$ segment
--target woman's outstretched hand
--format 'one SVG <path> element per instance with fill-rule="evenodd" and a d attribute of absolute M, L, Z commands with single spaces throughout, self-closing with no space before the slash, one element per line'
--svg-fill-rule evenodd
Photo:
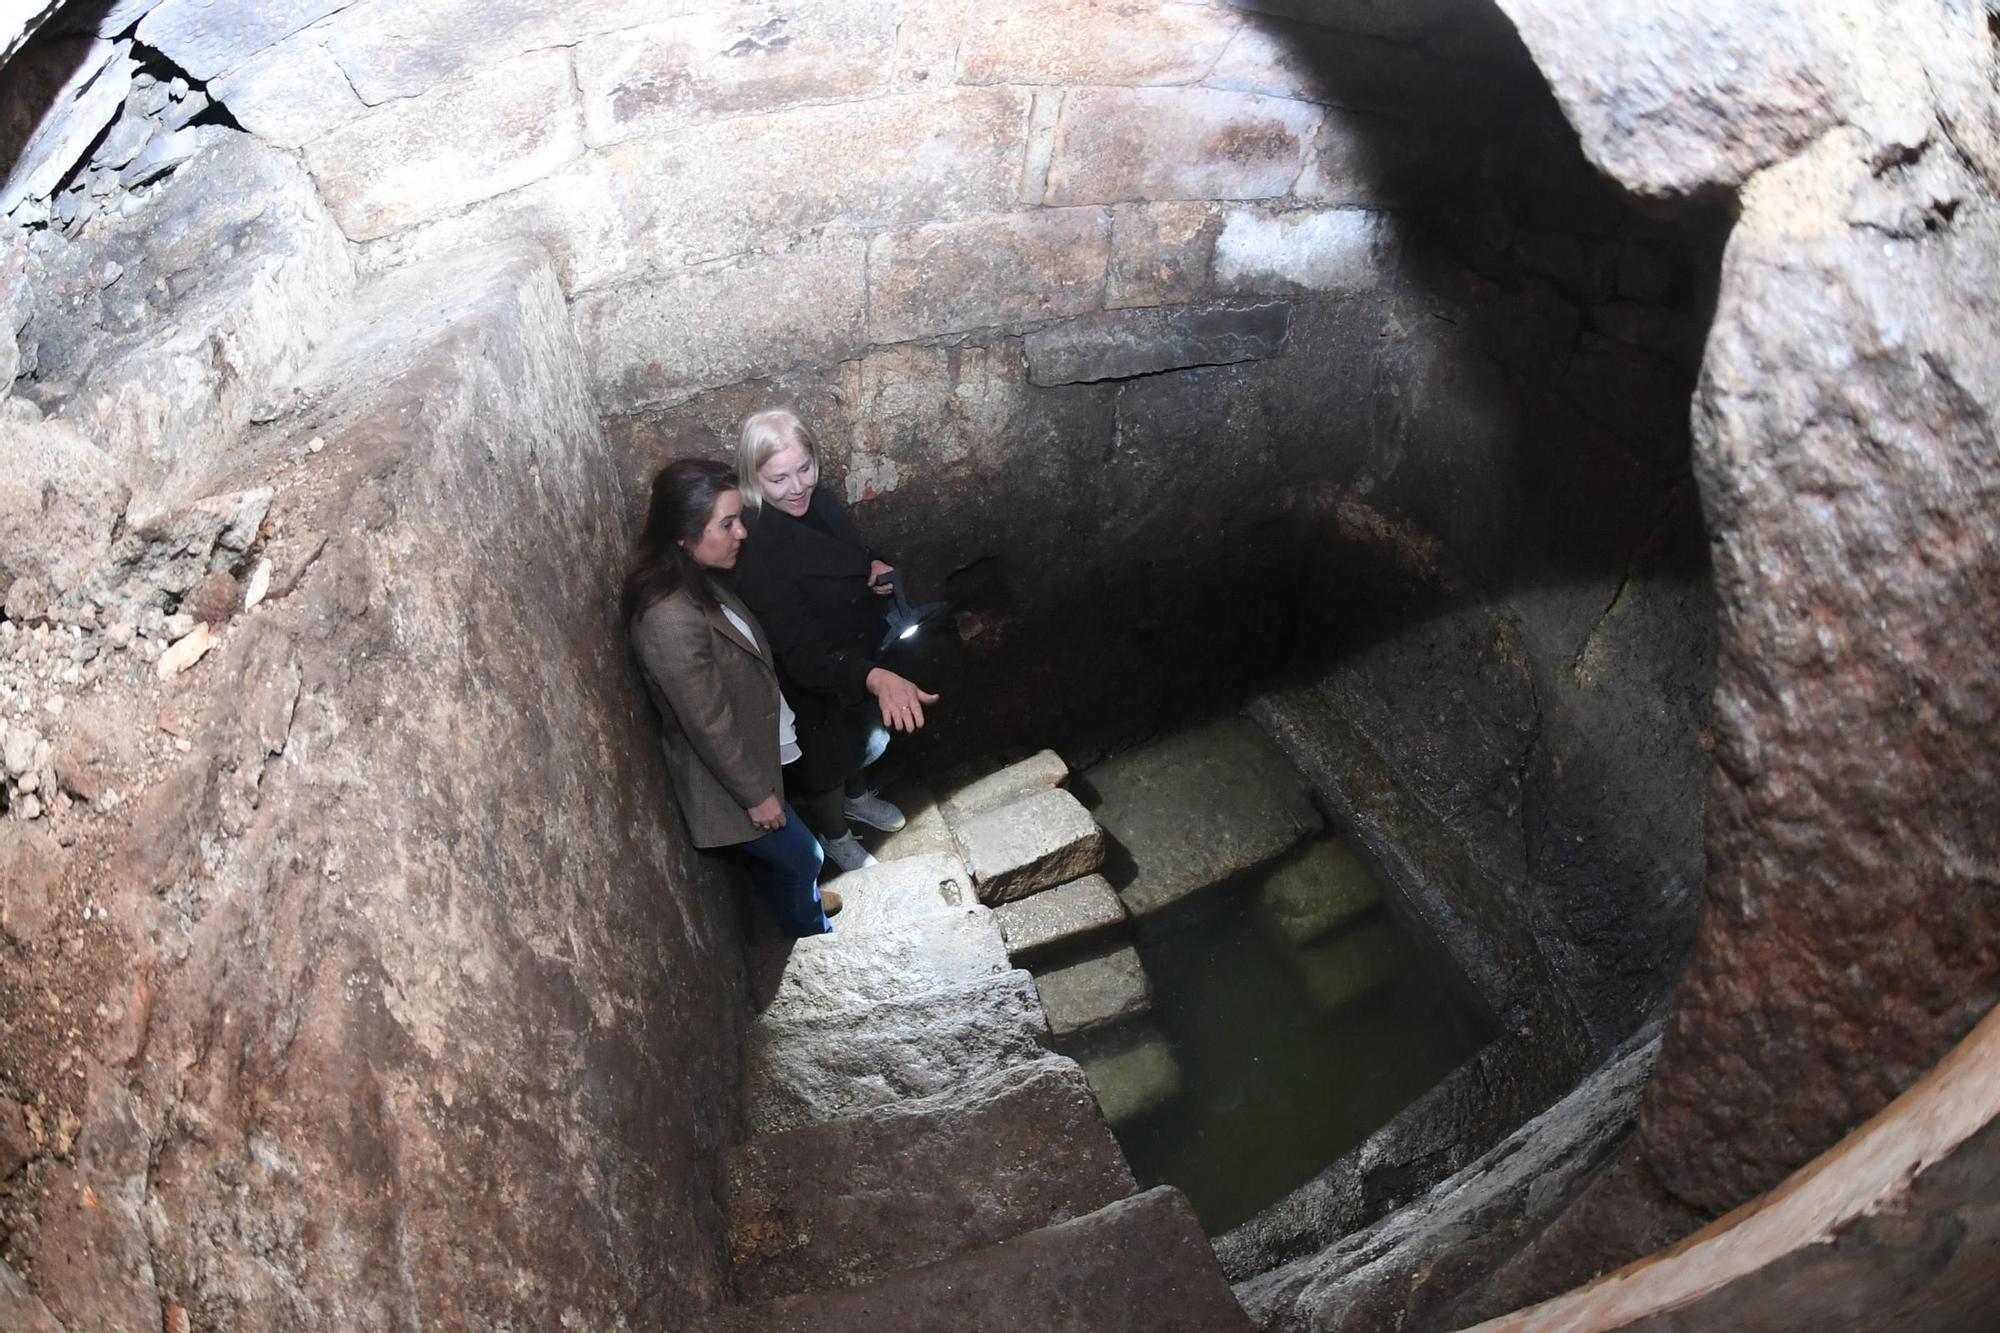
<path fill-rule="evenodd" d="M 894 730 L 912 734 L 924 725 L 923 705 L 937 703 L 939 696 L 925 691 L 907 679 L 893 672 L 877 667 L 869 672 L 866 682 L 868 690 L 877 700 L 885 724 Z"/>
<path fill-rule="evenodd" d="M 775 793 L 773 793 L 747 811 L 752 824 L 762 832 L 771 832 L 784 827 L 787 819 L 782 799 Z"/>
<path fill-rule="evenodd" d="M 881 581 L 885 576 L 894 572 L 894 567 L 878 559 L 871 561 L 868 580 L 870 588 L 876 595 L 885 597 L 891 595 L 893 590 L 888 584 Z"/>

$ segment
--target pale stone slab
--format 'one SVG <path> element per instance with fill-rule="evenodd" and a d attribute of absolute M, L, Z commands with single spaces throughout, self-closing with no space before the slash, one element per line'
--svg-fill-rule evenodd
<path fill-rule="evenodd" d="M 1168 1104 L 1181 1092 L 1182 1074 L 1168 1042 L 1156 1032 L 1142 1028 L 1129 1039 L 1110 1044 L 1104 1049 L 1082 1053 L 1078 1057 L 1107 1121 L 1116 1128 Z"/>
<path fill-rule="evenodd" d="M 1389 117 L 1363 112 L 1329 110 L 1317 134 L 1311 159 L 1292 194 L 1303 202 L 1334 208 L 1379 208 L 1402 203 L 1423 186 L 1442 147 L 1434 130 Z"/>
<path fill-rule="evenodd" d="M 1120 204 L 1113 209 L 1113 251 L 1105 305 L 1110 309 L 1180 303 L 1207 294 L 1216 238 L 1222 229 L 1223 208 L 1208 202 L 1173 201 L 1161 203 Z"/>
<path fill-rule="evenodd" d="M 1404 965 L 1403 953 L 1387 921 L 1365 922 L 1294 954 L 1300 975 L 1316 1006 L 1324 1013 L 1334 1013 L 1391 979 Z"/>
<path fill-rule="evenodd" d="M 245 129 L 282 147 L 299 148 L 368 113 L 369 107 L 357 96 L 351 83 L 322 45 L 316 32 L 307 30 L 267 48 L 209 86 L 209 92 Z"/>
<path fill-rule="evenodd" d="M 137 39 L 167 55 L 196 78 L 207 81 L 235 68 L 253 55 L 347 5 L 352 0 L 259 0 L 254 4 L 216 4 L 214 0 L 164 0 L 139 23 Z"/>
<path fill-rule="evenodd" d="M 958 66 L 958 79 L 965 84 L 1142 85 L 1188 84 L 1198 82 L 1222 54 L 1237 29 L 1237 18 L 1222 8 L 1175 4 L 1133 4 L 1128 0 L 1029 0 L 1018 4 L 972 6 L 962 21 Z"/>
<path fill-rule="evenodd" d="M 1053 1034 L 1058 1038 L 1103 1028 L 1146 1011 L 1151 1005 L 1151 984 L 1135 948 L 1125 946 L 1059 966 L 1037 975 L 1035 981 Z"/>
<path fill-rule="evenodd" d="M 598 289 L 576 300 L 572 311 L 604 410 L 615 412 L 678 401 L 698 391 L 804 364 L 823 364 L 854 355 L 863 344 L 865 254 L 858 238 L 696 270 L 659 281 Z"/>
<path fill-rule="evenodd" d="M 1229 213 L 1215 247 L 1214 278 L 1218 290 L 1236 292 L 1357 292 L 1380 288 L 1394 264 L 1395 240 L 1392 221 L 1386 214 L 1356 209 L 1306 210 L 1272 213 L 1239 208 Z"/>
<path fill-rule="evenodd" d="M 1010 959 L 1022 964 L 1086 943 L 1123 926 L 1128 918 L 1123 904 L 1104 876 L 1094 874 L 997 907 L 993 913 L 1001 928 Z"/>
<path fill-rule="evenodd" d="M 807 103 L 854 100 L 887 90 L 891 82 L 900 5 L 893 0 L 823 1 L 798 5 L 751 5 L 700 13 L 588 41 L 577 49 L 577 69 L 589 142 L 600 145 L 683 126 Z"/>
<path fill-rule="evenodd" d="M 719 258 L 781 243 L 835 223 L 859 230 L 890 228 L 1006 210 L 1016 205 L 1030 93 L 1011 88 L 981 88 L 881 97 L 869 102 L 864 115 L 847 106 L 802 107 L 700 126 L 667 137 L 634 140 L 610 150 L 616 170 L 647 185 L 631 199 L 633 235 L 655 265 L 666 266 Z"/>
<path fill-rule="evenodd" d="M 549 252 L 566 292 L 574 295 L 632 275 L 643 268 L 644 257 L 631 236 L 625 202 L 637 185 L 602 154 L 591 153 L 539 180 L 466 209 L 368 243 L 361 251 L 364 266 L 375 273 L 503 238 L 533 240 Z"/>
<path fill-rule="evenodd" d="M 1061 785 L 1070 774 L 1067 765 L 1055 751 L 1046 749 L 952 791 L 948 797 L 954 812 L 962 816 L 970 816 Z"/>
<path fill-rule="evenodd" d="M 836 888 L 845 903 L 836 927 L 853 933 L 924 918 L 962 913 L 978 908 L 969 872 L 955 856 L 935 854 L 887 861 L 840 875 Z"/>
<path fill-rule="evenodd" d="M 886 1001 L 909 998 L 931 990 L 956 987 L 1012 971 L 999 931 L 985 910 L 918 919 L 902 925 L 861 930 L 844 929 L 837 918 L 834 933 L 797 940 L 790 945 L 778 983 L 761 1017 L 774 1022 L 877 1005 Z"/>
<path fill-rule="evenodd" d="M 1343 842 L 1327 840 L 1314 843 L 1304 855 L 1275 871 L 1259 895 L 1260 917 L 1280 940 L 1293 946 L 1304 946 L 1359 917 L 1380 903 L 1380 891 L 1372 874 Z"/>
<path fill-rule="evenodd" d="M 941 805 L 927 796 L 916 799 L 898 793 L 895 799 L 905 813 L 906 823 L 903 829 L 882 836 L 880 842 L 871 849 L 879 859 L 885 861 L 933 855 L 943 855 L 958 860 L 958 850 Z"/>
<path fill-rule="evenodd" d="M 838 1013 L 760 1022 L 752 1027 L 746 1049 L 745 1115 L 753 1132 L 771 1132 L 835 1119 L 884 1106 L 944 1095 L 1004 1068 L 1023 1064 L 1043 1056 L 1050 1033 L 1032 977 L 1023 970 Z"/>
<path fill-rule="evenodd" d="M 1071 91 L 1065 99 L 1045 200 L 1052 205 L 1161 200 L 1269 198 L 1287 193 L 1303 167 L 1306 151 L 1321 114 L 1318 107 L 1283 99 L 1206 88 L 1130 89 L 1085 88 Z"/>
<path fill-rule="evenodd" d="M 306 147 L 307 162 L 344 231 L 353 240 L 372 239 L 524 185 L 556 170 L 583 152 L 580 117 L 565 51 L 551 50 L 523 56 L 353 121 Z"/>
<path fill-rule="evenodd" d="M 1041 209 L 990 219 L 935 224 L 876 237 L 869 252 L 870 299 L 869 332 L 875 342 L 895 342 L 952 332 L 1083 313 L 1101 307 L 1110 246 L 1110 219 L 1101 209 Z"/>
<path fill-rule="evenodd" d="M 32 52 L 22 60 L 32 68 L 8 71 L 8 77 L 40 86 L 0 115 L 0 214 L 11 212 L 25 199 L 46 199 L 84 156 L 106 125 L 117 115 L 130 90 L 137 62 L 108 42 L 79 40 L 48 47 L 37 60 Z"/>
<path fill-rule="evenodd" d="M 958 826 L 957 833 L 971 866 L 982 902 L 1003 902 L 1024 897 L 1090 872 L 1100 863 L 1103 853 L 1103 834 L 1084 807 L 1068 791 L 1052 789 L 969 818 Z"/>
<path fill-rule="evenodd" d="M 1291 306 L 1281 301 L 1131 309 L 1087 315 L 1029 333 L 1022 342 L 1031 384 L 1050 386 L 1126 378 L 1195 366 L 1222 365 L 1277 356 L 1284 352 L 1290 331 Z"/>
<path fill-rule="evenodd" d="M 1083 776 L 1101 799 L 1093 813 L 1106 831 L 1128 851 L 1135 865 L 1134 879 L 1119 891 L 1129 911 L 1142 919 L 1247 870 L 1269 863 L 1321 828 L 1323 821 L 1282 752 L 1249 721 L 1233 717 L 1193 729 L 1097 765 Z"/>

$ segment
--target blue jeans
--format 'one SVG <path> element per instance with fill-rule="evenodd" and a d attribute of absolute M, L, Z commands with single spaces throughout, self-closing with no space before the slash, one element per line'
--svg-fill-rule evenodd
<path fill-rule="evenodd" d="M 794 808 L 785 803 L 786 822 L 783 827 L 727 849 L 750 862 L 760 895 L 785 932 L 795 937 L 829 933 L 832 928 L 824 913 L 817 882 L 824 858 L 818 841 Z"/>

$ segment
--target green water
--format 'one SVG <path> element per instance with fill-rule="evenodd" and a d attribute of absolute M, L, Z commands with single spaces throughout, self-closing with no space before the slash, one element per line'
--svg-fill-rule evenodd
<path fill-rule="evenodd" d="M 1154 1010 L 1145 1021 L 1164 1036 L 1180 1072 L 1179 1092 L 1163 1105 L 1115 1129 L 1141 1185 L 1173 1184 L 1186 1194 L 1210 1235 L 1238 1225 L 1316 1175 L 1472 1055 L 1491 1036 L 1489 1021 L 1470 1004 L 1463 983 L 1434 971 L 1428 956 L 1379 904 L 1301 948 L 1288 942 L 1259 902 L 1267 875 L 1222 887 L 1148 930 L 1137 945 L 1154 986 Z"/>

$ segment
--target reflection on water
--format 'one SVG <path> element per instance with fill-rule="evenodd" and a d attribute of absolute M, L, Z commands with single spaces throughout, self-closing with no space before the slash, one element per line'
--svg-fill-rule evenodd
<path fill-rule="evenodd" d="M 1165 1101 L 1114 1126 L 1141 1185 L 1171 1184 L 1184 1191 L 1211 1235 L 1238 1225 L 1320 1172 L 1464 1061 L 1491 1035 L 1486 1020 L 1468 1004 L 1462 983 L 1442 975 L 1380 903 L 1373 884 L 1355 885 L 1358 863 L 1336 843 L 1322 841 L 1287 859 L 1283 866 L 1213 892 L 1140 940 L 1139 949 L 1155 991 L 1146 1031 L 1107 1034 L 1075 1052 L 1080 1059 L 1150 1060 L 1170 1071 L 1152 1085 Z"/>

